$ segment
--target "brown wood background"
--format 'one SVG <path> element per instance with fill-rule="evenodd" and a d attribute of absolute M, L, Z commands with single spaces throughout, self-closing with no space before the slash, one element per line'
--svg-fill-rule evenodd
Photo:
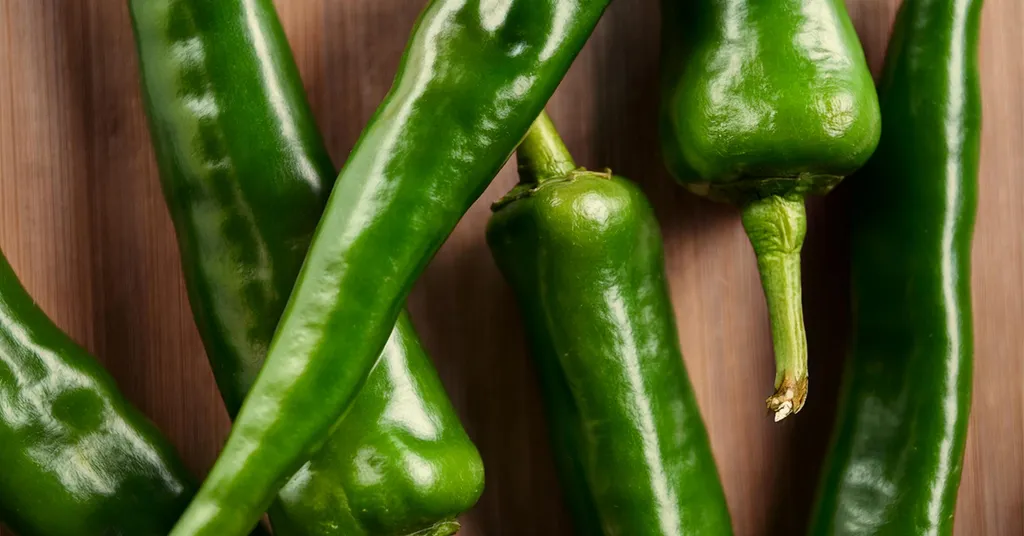
<path fill-rule="evenodd" d="M 124 0 L 0 0 L 0 246 L 43 308 L 64 328 L 103 360 L 129 396 L 171 437 L 194 472 L 202 475 L 212 463 L 229 427 L 189 312 L 170 221 L 162 200 L 138 92 L 136 58 Z M 813 382 L 808 408 L 797 417 L 775 426 L 762 409 L 773 375 L 768 326 L 752 254 L 734 210 L 692 198 L 673 185 L 661 163 L 656 136 L 658 7 L 656 0 L 616 0 L 553 100 L 550 110 L 580 164 L 611 168 L 640 182 L 653 200 L 664 229 L 668 266 L 686 360 L 705 415 L 739 536 L 802 532 L 828 437 L 847 336 L 846 197 L 842 190 L 814 204 L 805 258 L 805 295 Z M 1024 536 L 1024 207 L 1024 37 L 1024 4 L 1019 0 L 988 0 L 984 17 L 982 52 L 985 124 L 980 204 L 975 243 L 974 300 L 977 344 L 974 407 L 957 517 L 958 535 Z M 465 218 L 414 291 L 410 302 L 416 323 L 488 468 L 486 492 L 477 507 L 464 516 L 464 535 L 561 535 L 570 533 L 542 426 L 539 401 L 511 297 L 487 253 L 482 234 L 490 203 L 515 181 L 510 165 Z M 424 0 L 277 0 L 312 102 L 336 160 L 340 163 L 388 87 L 409 31 Z M 846 0 L 874 69 L 880 66 L 897 0 Z"/>

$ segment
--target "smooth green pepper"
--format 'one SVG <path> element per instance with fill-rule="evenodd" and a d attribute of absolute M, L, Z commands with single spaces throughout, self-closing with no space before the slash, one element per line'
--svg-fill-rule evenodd
<path fill-rule="evenodd" d="M 692 192 L 742 206 L 744 226 L 753 245 L 767 301 L 776 358 L 775 393 L 767 402 L 777 421 L 801 410 L 807 395 L 807 351 L 801 304 L 800 253 L 806 229 L 804 195 L 826 192 L 869 159 L 878 142 L 880 127 L 878 102 L 863 52 L 842 0 L 663 0 L 662 101 L 661 140 L 666 162 L 676 178 Z"/>
<path fill-rule="evenodd" d="M 309 108 L 288 44 L 270 0 L 170 1 L 132 0 L 130 4 L 139 48 L 143 87 L 164 190 L 176 226 L 191 304 L 229 414 L 235 415 L 256 377 L 336 175 Z M 288 482 L 269 511 L 276 535 L 344 535 L 453 534 L 459 527 L 454 517 L 474 505 L 483 487 L 483 468 L 478 452 L 466 435 L 407 317 L 403 315 L 375 368 L 331 441 Z"/>
<path fill-rule="evenodd" d="M 165 536 L 186 506 L 195 486 L 173 449 L 154 426 L 122 396 L 111 377 L 96 360 L 58 328 L 32 300 L 0 252 L 0 519 L 21 536 Z"/>
<path fill-rule="evenodd" d="M 682 360 L 671 302 L 669 298 L 659 228 L 650 205 L 638 187 L 625 179 L 576 167 L 546 115 L 541 115 L 518 150 L 521 183 L 495 205 L 486 237 L 499 268 L 514 290 L 527 328 L 531 351 L 540 374 L 554 447 L 579 533 L 635 536 L 724 535 L 732 533 L 728 510 L 702 419 Z"/>
<path fill-rule="evenodd" d="M 853 338 L 832 447 L 825 470 L 810 534 L 818 535 L 948 535 L 953 533 L 953 519 L 965 445 L 971 397 L 973 352 L 970 260 L 977 196 L 982 113 L 977 59 L 981 0 L 905 0 L 897 17 L 879 90 L 884 126 L 879 148 L 866 167 L 849 181 L 852 192 L 852 264 Z"/>
<path fill-rule="evenodd" d="M 281 490 L 278 502 L 270 511 L 275 534 L 375 535 L 449 536 L 459 531 L 457 516 L 475 504 L 483 489 L 483 464 L 475 447 L 466 435 L 435 371 L 416 336 L 407 314 L 402 313 L 379 361 L 336 434 L 341 436 L 351 429 L 354 433 L 345 441 L 330 440 Z"/>
<path fill-rule="evenodd" d="M 599 19 L 609 0 L 511 0 L 497 4 L 480 0 L 432 0 L 418 20 L 392 88 L 358 140 L 334 188 L 268 352 L 266 361 L 238 414 L 227 443 L 193 503 L 171 533 L 175 536 L 234 536 L 246 533 L 290 476 L 325 442 L 353 401 L 389 337 L 412 284 L 477 197 L 498 172 L 558 84 Z"/>

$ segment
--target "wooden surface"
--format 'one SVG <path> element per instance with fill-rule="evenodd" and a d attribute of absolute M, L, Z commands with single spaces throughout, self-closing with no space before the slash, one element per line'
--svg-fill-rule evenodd
<path fill-rule="evenodd" d="M 189 312 L 170 221 L 162 200 L 138 91 L 135 53 L 124 0 L 0 0 L 0 245 L 43 309 L 105 362 L 127 394 L 172 438 L 193 471 L 202 475 L 212 463 L 229 427 Z M 653 200 L 665 234 L 671 284 L 686 359 L 708 426 L 739 536 L 802 532 L 828 437 L 847 336 L 848 315 L 845 193 L 841 190 L 814 205 L 803 269 L 813 385 L 806 411 L 780 425 L 773 425 L 762 407 L 773 376 L 768 324 L 753 257 L 734 210 L 692 198 L 671 184 L 658 153 L 656 131 L 658 10 L 656 0 L 616 0 L 553 100 L 550 110 L 580 164 L 611 168 L 640 182 Z M 980 204 L 975 243 L 974 300 L 977 344 L 974 407 L 957 517 L 957 535 L 1024 536 L 1024 181 L 1024 33 L 1024 7 L 1019 0 L 988 0 L 984 17 L 982 52 L 985 124 Z M 464 535 L 561 535 L 570 533 L 543 428 L 538 396 L 509 291 L 501 281 L 482 240 L 488 204 L 514 183 L 513 167 L 508 165 L 442 250 L 410 297 L 415 321 L 468 428 L 487 462 L 487 490 L 477 507 L 464 516 Z M 277 0 L 310 97 L 336 161 L 340 163 L 389 86 L 407 35 L 424 0 Z M 847 0 L 874 70 L 879 68 L 897 0 Z"/>

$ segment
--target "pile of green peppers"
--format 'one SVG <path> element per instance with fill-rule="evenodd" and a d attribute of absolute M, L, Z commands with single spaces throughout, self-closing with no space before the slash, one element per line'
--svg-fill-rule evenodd
<path fill-rule="evenodd" d="M 558 474 L 579 535 L 731 536 L 730 514 L 704 421 L 682 358 L 658 223 L 642 190 L 626 178 L 577 166 L 543 109 L 611 0 L 444 0 L 430 0 L 419 17 L 390 90 L 338 173 L 324 146 L 272 0 L 127 0 L 137 46 L 141 87 L 164 195 L 174 224 L 192 311 L 233 427 L 216 463 L 198 488 L 160 432 L 120 394 L 111 376 L 38 308 L 0 253 L 0 520 L 21 536 L 238 536 L 267 533 L 288 536 L 448 536 L 484 491 L 484 463 L 456 413 L 403 308 L 411 287 L 457 223 L 515 152 L 521 181 L 493 205 L 485 237 L 500 272 L 514 292 L 541 389 Z M 766 404 L 776 422 L 800 411 L 808 397 L 808 353 L 802 313 L 800 253 L 807 226 L 803 200 L 844 184 L 851 192 L 853 336 L 832 443 L 809 528 L 811 535 L 951 535 L 970 406 L 972 357 L 970 254 L 976 201 L 981 115 L 977 51 L 981 0 L 903 0 L 877 91 L 843 0 L 662 0 L 661 144 L 668 169 L 689 192 L 737 205 L 760 270 L 776 357 L 775 391 Z"/>

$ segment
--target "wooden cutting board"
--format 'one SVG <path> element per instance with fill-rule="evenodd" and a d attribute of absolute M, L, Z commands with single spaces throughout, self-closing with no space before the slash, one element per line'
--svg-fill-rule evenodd
<path fill-rule="evenodd" d="M 127 394 L 170 436 L 197 476 L 208 471 L 229 428 L 188 307 L 171 224 L 161 196 L 138 91 L 134 46 L 124 0 L 0 0 L 0 245 L 38 302 L 58 323 L 103 360 Z M 686 361 L 706 418 L 738 535 L 802 534 L 828 438 L 848 335 L 846 195 L 841 191 L 812 204 L 804 273 L 813 390 L 804 413 L 774 425 L 762 407 L 774 374 L 768 327 L 753 257 L 735 210 L 693 198 L 672 184 L 661 162 L 656 135 L 658 11 L 656 0 L 616 0 L 549 106 L 552 116 L 581 165 L 609 168 L 640 183 L 654 202 L 664 230 L 672 289 Z M 494 267 L 482 238 L 489 204 L 515 182 L 510 164 L 465 218 L 412 293 L 414 320 L 487 467 L 487 490 L 477 507 L 463 517 L 465 536 L 568 535 L 570 528 L 547 447 L 538 395 L 511 296 Z M 1024 131 L 1024 4 L 1018 0 L 988 0 L 984 16 L 982 51 L 985 124 L 980 203 L 974 254 L 976 359 L 974 408 L 957 517 L 957 535 L 1024 536 Z M 388 87 L 422 0 L 277 0 L 312 102 L 336 162 L 341 162 Z M 873 69 L 879 69 L 898 0 L 847 0 Z"/>

